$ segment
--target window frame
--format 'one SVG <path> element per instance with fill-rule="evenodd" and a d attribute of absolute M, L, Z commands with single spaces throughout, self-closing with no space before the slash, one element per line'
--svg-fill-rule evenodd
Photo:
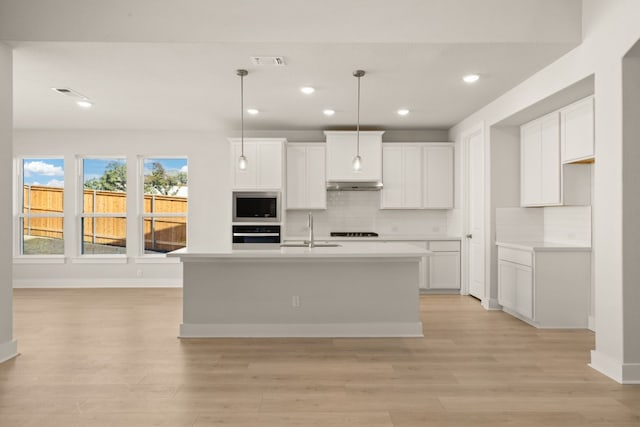
<path fill-rule="evenodd" d="M 128 222 L 128 217 L 127 212 L 130 208 L 128 205 L 128 200 L 130 187 L 127 179 L 127 190 L 125 193 L 125 204 L 126 208 L 124 212 L 104 213 L 91 212 L 91 213 L 84 212 L 84 160 L 112 160 L 123 161 L 127 169 L 127 175 L 128 177 L 129 163 L 126 155 L 110 155 L 80 155 L 76 156 L 77 185 L 76 194 L 76 216 L 75 220 L 77 241 L 75 243 L 77 250 L 78 257 L 72 262 L 87 262 L 87 260 L 110 262 L 126 262 L 129 243 L 127 239 L 125 243 L 124 253 L 120 254 L 87 254 L 83 253 L 84 236 L 83 231 L 83 222 L 85 218 L 122 218 L 125 223 L 125 227 Z M 128 233 L 125 228 L 125 239 Z"/>
<path fill-rule="evenodd" d="M 189 223 L 188 218 L 189 208 L 189 197 L 187 197 L 187 211 L 184 213 L 146 213 L 144 210 L 144 198 L 145 194 L 144 183 L 145 174 L 144 163 L 146 159 L 158 160 L 167 159 L 181 159 L 186 160 L 187 166 L 189 165 L 189 160 L 188 156 L 182 155 L 160 155 L 147 154 L 143 155 L 138 155 L 137 168 L 138 172 L 137 177 L 138 181 L 137 186 L 138 192 L 137 203 L 136 203 L 138 214 L 137 222 L 139 230 L 138 237 L 140 243 L 137 256 L 139 262 L 143 263 L 148 262 L 169 262 L 174 263 L 180 261 L 175 258 L 167 258 L 165 253 L 159 253 L 149 254 L 145 253 L 145 238 L 144 221 L 148 218 L 185 218 L 187 241 L 188 245 L 188 231 Z M 187 187 L 189 184 L 189 175 L 187 171 Z"/>
<path fill-rule="evenodd" d="M 66 163 L 64 155 L 58 154 L 48 154 L 46 155 L 23 155 L 15 156 L 14 161 L 14 175 L 15 179 L 13 204 L 14 210 L 13 251 L 13 257 L 16 262 L 21 263 L 37 262 L 42 263 L 64 263 L 65 257 L 67 256 L 64 242 L 65 238 L 65 211 L 66 185 L 63 188 L 63 207 L 62 212 L 58 213 L 40 214 L 24 213 L 24 162 L 28 159 L 49 159 L 62 160 L 63 166 L 63 181 L 66 174 Z M 62 232 L 63 248 L 63 254 L 39 254 L 29 255 L 23 253 L 24 245 L 24 241 L 23 222 L 25 218 L 61 218 L 63 226 Z"/>

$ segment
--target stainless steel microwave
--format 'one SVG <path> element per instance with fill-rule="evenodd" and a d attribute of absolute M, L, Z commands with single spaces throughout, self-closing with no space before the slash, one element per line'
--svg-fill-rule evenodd
<path fill-rule="evenodd" d="M 237 191 L 233 193 L 233 222 L 280 222 L 281 201 L 280 192 L 251 192 Z"/>

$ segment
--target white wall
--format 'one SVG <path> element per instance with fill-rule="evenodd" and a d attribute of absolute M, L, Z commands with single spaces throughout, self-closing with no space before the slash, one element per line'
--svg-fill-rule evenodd
<path fill-rule="evenodd" d="M 583 0 L 583 43 L 575 49 L 469 117 L 450 130 L 450 138 L 459 142 L 464 131 L 484 120 L 487 125 L 485 139 L 490 150 L 491 125 L 496 123 L 595 73 L 596 149 L 597 162 L 594 174 L 594 204 L 608 208 L 594 210 L 594 245 L 598 251 L 595 255 L 596 350 L 592 354 L 592 366 L 619 381 L 640 381 L 639 360 L 624 360 L 623 314 L 622 239 L 622 183 L 622 58 L 629 49 L 640 37 L 640 3 L 636 0 L 613 0 L 605 2 L 594 0 Z M 627 373 L 635 368 L 634 375 L 623 378 L 623 371 Z M 491 270 L 495 270 L 495 259 L 491 259 Z M 486 278 L 494 276 L 491 271 L 486 271 Z M 492 234 L 494 230 L 488 229 L 486 233 Z"/>
<path fill-rule="evenodd" d="M 78 181 L 75 177 L 75 167 L 77 155 L 126 156 L 129 165 L 135 165 L 139 155 L 187 156 L 189 167 L 189 184 L 188 245 L 192 250 L 212 251 L 230 249 L 231 200 L 230 196 L 229 145 L 226 132 L 95 131 L 14 131 L 14 156 L 64 155 L 65 161 L 65 213 L 76 212 L 75 205 Z M 127 220 L 128 259 L 126 264 L 77 263 L 79 248 L 77 247 L 79 218 L 66 216 L 64 225 L 65 249 L 67 257 L 64 264 L 18 263 L 14 265 L 14 285 L 19 286 L 80 286 L 181 285 L 181 265 L 172 261 L 149 264 L 138 258 L 140 226 L 136 211 L 132 207 L 138 206 L 139 191 L 133 183 L 137 182 L 137 171 L 130 167 L 128 171 L 128 189 L 127 204 L 132 215 Z"/>
<path fill-rule="evenodd" d="M 0 362 L 5 360 L 15 355 L 17 350 L 16 343 L 13 339 L 13 310 L 12 305 L 13 297 L 12 293 L 11 234 L 12 225 L 11 205 L 12 197 L 9 191 L 0 192 L 0 204 L 2 208 L 0 212 Z M 0 42 L 0 182 L 11 182 L 12 160 L 12 128 L 13 124 L 12 115 L 12 50 Z"/>
<path fill-rule="evenodd" d="M 637 188 L 640 181 L 640 168 L 638 164 L 640 157 L 640 90 L 640 42 L 638 42 L 624 59 L 623 66 L 623 83 L 624 87 L 623 102 L 623 136 L 624 140 L 623 171 L 623 195 L 624 199 L 623 208 L 623 247 L 624 255 L 623 266 L 624 292 L 623 296 L 624 306 L 624 359 L 626 363 L 640 362 L 640 310 L 638 306 L 640 299 L 640 265 L 638 258 L 640 251 L 640 193 Z M 640 364 L 635 368 L 640 371 Z"/>

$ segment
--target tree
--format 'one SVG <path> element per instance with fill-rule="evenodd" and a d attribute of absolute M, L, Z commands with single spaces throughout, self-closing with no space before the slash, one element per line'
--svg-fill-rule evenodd
<path fill-rule="evenodd" d="M 127 175 L 126 172 L 126 164 L 115 161 L 110 161 L 107 165 L 103 174 L 101 177 L 88 180 L 83 184 L 85 188 L 94 190 L 113 191 L 126 192 Z"/>
<path fill-rule="evenodd" d="M 150 174 L 145 174 L 144 185 L 145 193 L 154 193 L 156 192 L 162 195 L 176 195 L 181 188 L 187 184 L 187 174 L 183 172 L 171 173 L 167 172 L 161 163 L 157 162 L 153 162 L 151 172 Z"/>

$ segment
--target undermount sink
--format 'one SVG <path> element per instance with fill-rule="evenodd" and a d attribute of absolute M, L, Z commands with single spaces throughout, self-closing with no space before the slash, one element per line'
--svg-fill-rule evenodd
<path fill-rule="evenodd" d="M 299 242 L 292 242 L 290 243 L 284 243 L 280 244 L 280 247 L 309 247 L 309 243 Z M 342 246 L 340 244 L 330 243 L 313 243 L 312 248 L 315 247 L 338 247 Z"/>

